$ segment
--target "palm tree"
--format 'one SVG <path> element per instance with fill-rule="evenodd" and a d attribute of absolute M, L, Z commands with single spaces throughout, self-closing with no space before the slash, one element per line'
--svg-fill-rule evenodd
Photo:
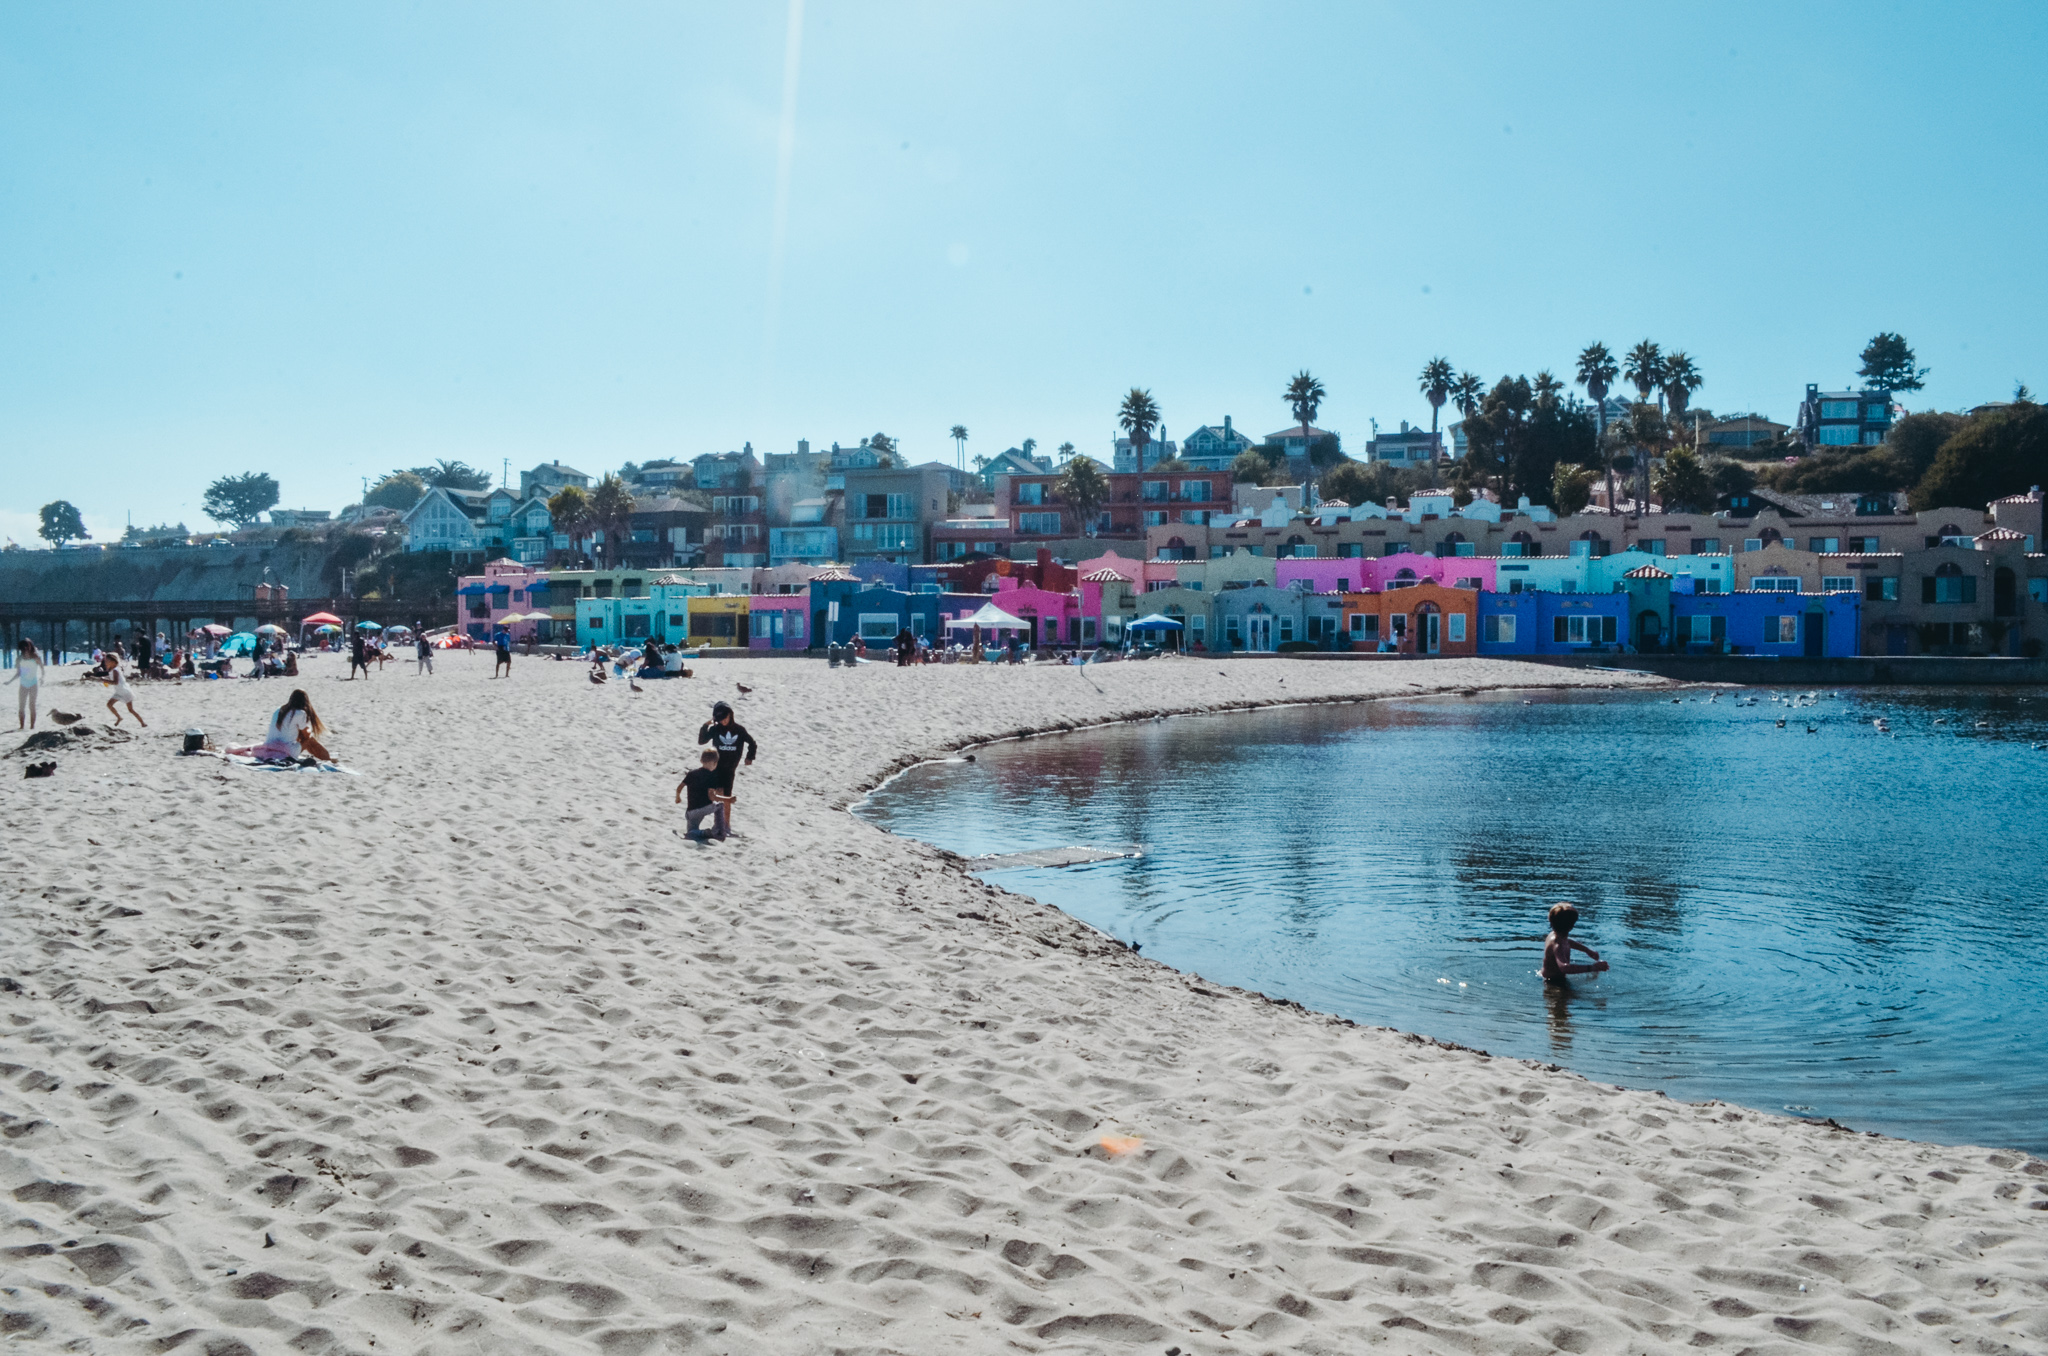
<path fill-rule="evenodd" d="M 1641 403 L 1648 404 L 1651 392 L 1662 386 L 1665 374 L 1665 362 L 1658 345 L 1646 339 L 1631 349 L 1624 359 L 1622 376 L 1638 389 Z"/>
<path fill-rule="evenodd" d="M 956 442 L 956 459 L 960 467 L 964 470 L 966 463 L 964 452 L 964 445 L 969 436 L 968 427 L 957 423 L 949 430 L 949 437 Z"/>
<path fill-rule="evenodd" d="M 1433 446 L 1437 443 L 1440 411 L 1456 384 L 1456 376 L 1453 366 L 1446 358 L 1437 357 L 1430 360 L 1422 370 L 1419 381 L 1419 388 L 1432 406 L 1432 434 Z"/>
<path fill-rule="evenodd" d="M 1145 449 L 1151 440 L 1152 431 L 1160 421 L 1161 413 L 1149 391 L 1134 387 L 1127 393 L 1120 407 L 1118 421 L 1127 434 L 1136 453 L 1137 470 L 1141 472 L 1145 469 L 1144 460 Z"/>
<path fill-rule="evenodd" d="M 1054 487 L 1057 496 L 1076 511 L 1086 535 L 1095 536 L 1097 511 L 1110 494 L 1110 483 L 1093 458 L 1077 457 L 1069 462 Z"/>
<path fill-rule="evenodd" d="M 591 492 L 587 521 L 594 533 L 603 534 L 606 544 L 604 565 L 609 568 L 617 568 L 623 564 L 619 546 L 621 536 L 630 536 L 634 499 L 625 482 L 617 474 L 607 474 Z"/>
<path fill-rule="evenodd" d="M 1308 437 L 1308 432 L 1326 395 L 1324 385 L 1304 369 L 1289 381 L 1284 396 L 1300 426 L 1304 442 Z"/>
<path fill-rule="evenodd" d="M 1703 384 L 1703 378 L 1693 361 L 1684 351 L 1674 351 L 1663 360 L 1662 386 L 1668 399 L 1670 419 L 1677 421 L 1684 415 L 1692 393 Z"/>
<path fill-rule="evenodd" d="M 590 496 L 574 485 L 564 487 L 547 501 L 552 529 L 568 537 L 570 553 L 574 554 L 577 535 L 590 519 Z"/>
<path fill-rule="evenodd" d="M 1065 466 L 1073 457 L 1076 450 L 1074 445 L 1070 442 L 1064 442 L 1056 449 L 1060 465 Z"/>
<path fill-rule="evenodd" d="M 1602 342 L 1595 342 L 1584 349 L 1577 359 L 1576 380 L 1585 387 L 1595 410 L 1596 420 L 1596 443 L 1601 448 L 1606 464 L 1605 469 L 1609 507 L 1614 503 L 1614 485 L 1611 454 L 1608 449 L 1604 402 L 1613 381 L 1619 374 L 1619 368 L 1607 347 Z"/>
<path fill-rule="evenodd" d="M 1554 403 L 1558 395 L 1564 388 L 1564 384 L 1546 369 L 1538 372 L 1531 383 L 1531 388 L 1537 404 Z"/>

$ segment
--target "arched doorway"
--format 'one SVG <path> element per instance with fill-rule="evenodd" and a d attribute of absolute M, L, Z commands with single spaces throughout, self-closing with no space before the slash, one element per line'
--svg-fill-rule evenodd
<path fill-rule="evenodd" d="M 1775 529 L 1766 528 L 1759 533 L 1759 539 L 1762 546 L 1766 548 L 1781 541 L 1783 536 Z"/>
<path fill-rule="evenodd" d="M 1510 540 L 1521 547 L 1518 551 L 1507 554 L 1534 557 L 1543 555 L 1541 541 L 1526 531 L 1517 531 Z"/>
<path fill-rule="evenodd" d="M 1188 559 L 1191 555 L 1184 539 L 1175 535 L 1167 541 L 1165 551 L 1165 558 L 1172 559 Z"/>
<path fill-rule="evenodd" d="M 1646 653 L 1663 648 L 1663 636 L 1664 626 L 1662 616 L 1654 609 L 1644 609 L 1637 617 L 1635 645 L 1638 651 Z"/>
<path fill-rule="evenodd" d="M 1994 571 L 1993 615 L 1997 617 L 2010 617 L 2018 615 L 2016 575 L 2010 567 L 2001 566 Z"/>
<path fill-rule="evenodd" d="M 1245 634 L 1246 650 L 1253 652 L 1270 652 L 1274 650 L 1273 631 L 1273 619 L 1270 608 L 1264 603 L 1252 605 L 1245 619 L 1246 630 Z"/>
<path fill-rule="evenodd" d="M 1418 654 L 1436 654 L 1440 652 L 1442 621 L 1441 611 L 1433 602 L 1422 602 L 1414 609 L 1415 649 Z"/>
<path fill-rule="evenodd" d="M 1297 534 L 1290 536 L 1285 546 L 1284 554 L 1290 558 L 1305 557 L 1313 557 L 1315 553 L 1314 548 L 1309 546 L 1303 537 Z"/>
<path fill-rule="evenodd" d="M 1453 531 L 1448 534 L 1438 543 L 1435 554 L 1440 557 L 1455 557 L 1460 554 L 1459 545 L 1467 541 L 1461 532 Z"/>

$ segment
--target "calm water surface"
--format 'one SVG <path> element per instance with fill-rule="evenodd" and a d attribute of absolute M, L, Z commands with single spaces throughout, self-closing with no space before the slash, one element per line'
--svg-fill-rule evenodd
<path fill-rule="evenodd" d="M 1694 1100 L 1717 1098 L 1915 1138 L 2048 1150 L 2048 795 L 2048 697 L 2037 692 L 1846 689 L 1795 709 L 1771 701 L 1793 690 L 1747 689 L 1710 703 L 1704 693 L 1495 694 L 1179 719 L 992 746 L 964 760 L 916 767 L 875 793 L 860 812 L 891 830 L 970 855 L 1069 845 L 1143 846 L 1143 857 L 1080 868 L 995 871 L 989 879 L 1045 900 L 1177 967 L 1365 1022 L 1399 1027 Z M 1614 966 L 1559 993 L 1537 979 L 1546 906 L 1563 898 L 1581 906 L 1580 934 Z"/>

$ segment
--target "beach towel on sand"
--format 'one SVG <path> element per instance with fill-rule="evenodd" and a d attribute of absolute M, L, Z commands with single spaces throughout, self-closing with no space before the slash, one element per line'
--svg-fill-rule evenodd
<path fill-rule="evenodd" d="M 287 772 L 325 772 L 358 775 L 355 771 L 331 762 L 312 760 L 286 762 L 262 760 L 245 755 L 232 754 L 216 750 L 207 750 L 206 754 L 221 761 L 253 770 Z"/>

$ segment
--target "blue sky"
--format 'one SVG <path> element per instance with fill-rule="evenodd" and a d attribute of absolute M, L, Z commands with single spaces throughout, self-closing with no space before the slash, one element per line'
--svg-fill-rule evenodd
<path fill-rule="evenodd" d="M 1436 353 L 1487 377 L 1567 367 L 1587 341 L 1685 348 L 1705 372 L 1697 403 L 1790 418 L 1806 381 L 1846 384 L 1873 332 L 1903 331 L 1934 373 L 1915 406 L 1957 407 L 2048 384 L 2048 137 L 2048 7 L 2037 5 L 981 4 L 806 1 L 793 69 L 787 0 L 750 6 L 497 3 L 7 6 L 0 25 L 0 531 L 32 545 L 37 506 L 68 497 L 102 537 L 126 520 L 201 523 L 200 494 L 215 476 L 254 469 L 278 476 L 287 506 L 340 507 L 384 469 L 450 456 L 495 470 L 557 457 L 592 472 L 647 457 L 895 435 L 915 458 L 951 458 L 950 424 L 969 425 L 971 454 L 1035 438 L 1104 453 L 1121 392 L 1149 386 L 1173 436 L 1227 415 L 1256 434 L 1285 424 L 1282 384 L 1306 366 L 1330 388 L 1322 422 L 1358 451 L 1372 428 L 1428 419 L 1415 374 Z"/>

